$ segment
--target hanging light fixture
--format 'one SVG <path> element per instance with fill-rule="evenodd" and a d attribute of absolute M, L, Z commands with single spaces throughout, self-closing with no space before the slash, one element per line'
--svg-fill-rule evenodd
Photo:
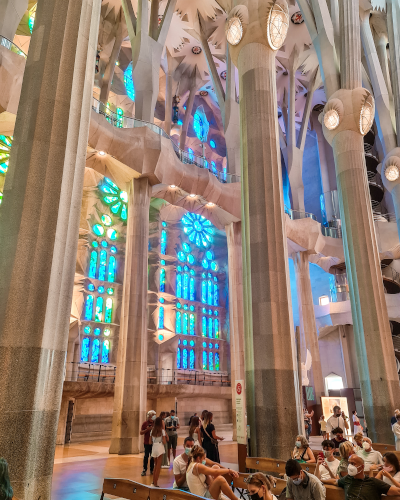
<path fill-rule="evenodd" d="M 267 20 L 267 34 L 268 42 L 270 46 L 273 50 L 278 50 L 283 44 L 286 38 L 287 33 L 289 24 L 289 20 L 288 9 L 286 2 L 278 2 L 274 1 L 270 9 Z"/>
<path fill-rule="evenodd" d="M 324 124 L 328 130 L 333 130 L 337 128 L 339 124 L 339 120 L 340 121 L 338 112 L 334 109 L 329 109 L 326 113 L 324 117 Z"/>
<path fill-rule="evenodd" d="M 238 16 L 232 16 L 229 20 L 226 26 L 226 34 L 227 40 L 230 44 L 234 46 L 238 44 L 241 40 L 243 36 L 243 28 L 241 20 Z"/>

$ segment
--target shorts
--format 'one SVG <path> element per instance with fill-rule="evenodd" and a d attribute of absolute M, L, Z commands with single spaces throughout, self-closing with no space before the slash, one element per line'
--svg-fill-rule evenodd
<path fill-rule="evenodd" d="M 178 438 L 177 434 L 170 436 L 169 434 L 168 439 L 169 437 L 168 445 L 168 449 L 172 449 L 171 448 L 175 450 L 177 447 L 177 438 Z"/>
<path fill-rule="evenodd" d="M 164 444 L 162 443 L 153 443 L 152 447 L 152 451 L 151 456 L 154 458 L 156 458 L 164 454 L 165 452 Z"/>

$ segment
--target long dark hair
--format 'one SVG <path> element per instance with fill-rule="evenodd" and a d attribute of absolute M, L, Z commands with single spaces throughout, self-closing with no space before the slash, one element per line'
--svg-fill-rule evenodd
<path fill-rule="evenodd" d="M 154 425 L 152 431 L 152 437 L 158 437 L 162 435 L 163 426 L 161 417 L 157 417 L 154 422 Z"/>
<path fill-rule="evenodd" d="M 4 458 L 0 458 L 0 500 L 11 500 L 13 496 L 13 490 L 10 483 L 8 464 Z"/>
<path fill-rule="evenodd" d="M 194 434 L 195 429 L 199 427 L 199 418 L 197 415 L 196 417 L 192 417 L 191 424 L 189 431 L 189 435 L 192 436 L 192 434 Z"/>
<path fill-rule="evenodd" d="M 396 473 L 399 472 L 400 468 L 400 464 L 397 456 L 392 452 L 388 452 L 383 455 L 390 464 L 391 465 L 394 467 Z"/>

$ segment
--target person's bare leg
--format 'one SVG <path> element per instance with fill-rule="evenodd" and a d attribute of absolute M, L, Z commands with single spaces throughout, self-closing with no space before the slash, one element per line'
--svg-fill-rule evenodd
<path fill-rule="evenodd" d="M 212 497 L 216 500 L 218 499 L 221 492 L 225 495 L 232 500 L 238 500 L 238 497 L 235 496 L 232 490 L 224 477 L 220 476 L 216 477 L 218 478 L 215 478 L 212 484 L 209 488 L 209 491 Z"/>
<path fill-rule="evenodd" d="M 154 471 L 153 476 L 153 484 L 156 486 L 158 486 L 158 481 L 160 473 L 161 466 L 162 456 L 160 456 L 156 458 L 155 459 Z"/>

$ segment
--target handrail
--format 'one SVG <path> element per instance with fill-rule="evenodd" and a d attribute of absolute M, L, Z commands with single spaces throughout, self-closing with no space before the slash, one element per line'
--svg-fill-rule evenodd
<path fill-rule="evenodd" d="M 400 273 L 396 271 L 396 270 L 389 266 L 387 266 L 382 268 L 382 276 L 387 278 L 399 284 L 400 284 Z"/>
<path fill-rule="evenodd" d="M 27 55 L 16 45 L 11 41 L 5 37 L 1 35 L 0 36 L 0 46 L 2 46 L 15 53 L 22 56 L 26 59 L 27 59 Z"/>
<path fill-rule="evenodd" d="M 227 173 L 219 171 L 213 168 L 205 158 L 197 156 L 191 153 L 181 150 L 167 133 L 160 127 L 154 124 L 132 117 L 121 115 L 119 115 L 110 109 L 100 101 L 93 97 L 92 108 L 96 113 L 104 115 L 106 120 L 114 126 L 120 128 L 131 128 L 146 127 L 148 128 L 157 134 L 170 140 L 176 154 L 182 163 L 189 164 L 193 164 L 197 166 L 209 170 L 221 183 L 231 183 L 240 182 L 240 176 L 235 174 Z"/>
<path fill-rule="evenodd" d="M 341 239 L 342 239 L 342 229 L 339 227 L 330 227 L 322 226 L 321 224 L 321 231 L 322 235 L 334 238 Z"/>
<path fill-rule="evenodd" d="M 227 372 L 211 371 L 202 371 L 194 369 L 148 369 L 147 378 L 148 385 L 169 385 L 173 384 L 182 385 L 225 386 L 229 387 L 231 383 L 229 376 Z"/>
<path fill-rule="evenodd" d="M 317 221 L 317 219 L 315 215 L 311 213 L 303 212 L 291 209 L 285 206 L 285 213 L 288 214 L 291 220 L 297 220 L 306 218 L 310 218 L 316 221 Z"/>

